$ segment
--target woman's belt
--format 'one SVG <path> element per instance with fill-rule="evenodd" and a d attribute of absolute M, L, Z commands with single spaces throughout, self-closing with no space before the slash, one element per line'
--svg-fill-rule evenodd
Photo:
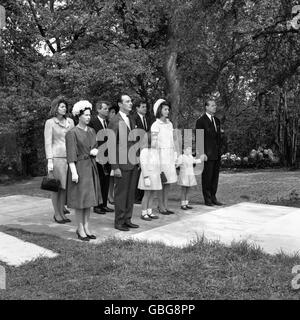
<path fill-rule="evenodd" d="M 77 157 L 77 161 L 79 161 L 91 159 L 96 158 L 92 156 L 87 154 L 82 154 L 84 155 L 80 155 Z"/>

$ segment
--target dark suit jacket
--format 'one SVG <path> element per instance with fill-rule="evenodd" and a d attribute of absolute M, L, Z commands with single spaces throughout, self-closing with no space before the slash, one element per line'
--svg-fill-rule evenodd
<path fill-rule="evenodd" d="M 102 126 L 102 124 L 99 119 L 98 116 L 93 116 L 95 117 L 92 117 L 90 122 L 89 125 L 89 126 L 95 130 L 96 134 L 101 130 L 102 130 L 106 129 Z M 98 147 L 99 147 L 104 144 L 107 140 L 107 136 L 104 140 L 105 141 L 98 141 Z M 104 165 L 106 170 L 110 171 L 110 167 L 108 163 L 107 163 Z M 105 156 L 108 156 L 108 151 L 107 149 L 104 153 Z M 109 124 L 108 120 L 106 120 L 107 125 Z"/>
<path fill-rule="evenodd" d="M 133 115 L 133 118 L 135 122 L 137 128 L 142 129 L 144 129 L 144 127 L 141 119 L 138 113 L 136 111 Z M 151 128 L 151 124 L 152 125 L 150 117 L 146 115 L 145 118 L 146 123 L 147 127 L 147 130 L 145 131 L 149 132 Z"/>
<path fill-rule="evenodd" d="M 196 125 L 196 129 L 204 129 L 204 151 L 208 158 L 208 160 L 220 160 L 221 154 L 221 138 L 220 121 L 218 118 L 214 117 L 217 129 L 217 133 L 215 130 L 214 124 L 212 122 L 206 114 L 203 115 L 197 120 Z"/>
<path fill-rule="evenodd" d="M 125 122 L 120 114 L 121 113 L 117 113 L 110 122 L 107 128 L 113 131 L 114 131 L 116 138 L 116 151 L 114 150 L 111 151 L 116 152 L 116 162 L 114 165 L 112 161 L 110 161 L 112 169 L 115 170 L 119 168 L 123 170 L 130 170 L 134 169 L 135 165 L 138 163 L 136 153 L 135 154 L 134 159 L 135 163 L 131 163 L 128 158 L 129 154 L 129 149 L 137 142 L 135 141 L 128 141 L 128 136 L 130 132 L 130 131 Z M 127 142 L 127 146 L 121 142 L 120 138 L 119 127 L 119 123 L 122 123 L 124 127 L 125 125 L 126 130 L 125 130 L 124 134 L 127 133 L 127 137 L 126 138 Z M 119 155 L 119 151 L 122 151 L 127 153 L 127 162 L 125 165 L 124 163 L 120 163 Z M 132 116 L 129 116 L 130 125 L 132 130 L 136 128 L 136 125 L 134 120 Z"/>

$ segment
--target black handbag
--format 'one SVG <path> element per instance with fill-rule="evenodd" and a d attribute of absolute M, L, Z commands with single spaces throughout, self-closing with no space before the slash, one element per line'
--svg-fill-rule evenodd
<path fill-rule="evenodd" d="M 162 184 L 166 184 L 167 183 L 167 179 L 165 173 L 163 172 L 161 172 L 160 176 Z"/>
<path fill-rule="evenodd" d="M 54 178 L 53 174 L 49 174 L 45 177 L 43 177 L 41 185 L 41 189 L 44 190 L 55 192 L 59 192 L 58 191 L 61 185 L 60 180 Z"/>

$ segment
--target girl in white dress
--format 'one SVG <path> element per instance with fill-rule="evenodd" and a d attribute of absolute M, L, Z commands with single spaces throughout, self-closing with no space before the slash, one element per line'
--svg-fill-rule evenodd
<path fill-rule="evenodd" d="M 167 182 L 162 185 L 162 190 L 158 195 L 158 209 L 160 213 L 165 215 L 174 214 L 174 211 L 168 210 L 168 198 L 170 186 L 171 183 L 175 183 L 177 180 L 176 170 L 175 166 L 175 162 L 177 155 L 174 142 L 173 131 L 174 131 L 172 122 L 169 119 L 170 108 L 164 99 L 160 99 L 153 105 L 153 110 L 156 120 L 151 127 L 151 133 L 158 133 L 158 147 L 159 155 L 161 166 L 161 171 L 166 175 Z"/>
<path fill-rule="evenodd" d="M 144 194 L 142 202 L 142 212 L 141 217 L 143 220 L 150 221 L 153 219 L 157 219 L 159 217 L 157 215 L 153 214 L 152 209 L 153 199 L 155 191 L 162 189 L 160 174 L 160 164 L 159 155 L 157 147 L 157 134 L 146 133 L 144 139 L 144 147 L 141 151 L 140 156 L 141 174 L 139 180 L 138 188 L 141 190 L 144 190 Z"/>
<path fill-rule="evenodd" d="M 207 160 L 207 156 L 205 154 L 201 155 L 199 159 L 194 158 L 192 155 L 192 147 L 186 147 L 183 154 L 178 157 L 176 161 L 176 167 L 180 168 L 177 184 L 181 186 L 181 209 L 185 210 L 193 208 L 189 205 L 188 194 L 191 187 L 197 185 L 197 183 L 194 172 L 194 164 L 199 164 Z"/>

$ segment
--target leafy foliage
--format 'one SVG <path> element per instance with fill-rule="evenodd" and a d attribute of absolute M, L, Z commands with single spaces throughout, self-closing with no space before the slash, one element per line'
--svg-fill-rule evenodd
<path fill-rule="evenodd" d="M 287 27 L 287 23 L 292 17 L 292 8 L 296 1 L 282 0 L 241 1 L 229 0 L 173 0 L 169 1 L 155 0 L 86 0 L 0 0 L 7 13 L 7 28 L 2 31 L 3 46 L 5 51 L 5 82 L 0 91 L 0 113 L 1 133 L 16 131 L 20 148 L 17 161 L 22 172 L 21 154 L 33 154 L 42 148 L 42 129 L 52 99 L 62 93 L 69 98 L 71 104 L 82 98 L 94 101 L 100 97 L 114 102 L 119 92 L 128 92 L 133 98 L 144 97 L 150 110 L 156 98 L 167 97 L 172 103 L 172 119 L 177 127 L 191 128 L 202 111 L 205 98 L 213 96 L 217 99 L 221 121 L 227 138 L 226 151 L 244 154 L 260 145 L 274 149 L 286 165 L 295 165 L 297 149 L 294 142 L 299 132 L 289 125 L 294 117 L 300 118 L 298 111 L 300 52 L 300 43 L 297 30 Z M 286 101 L 286 109 L 279 106 L 283 96 L 292 97 Z M 280 133 L 284 126 L 289 126 L 287 135 Z M 40 165 L 43 161 L 42 152 L 37 152 Z M 284 109 L 286 113 L 285 117 L 280 116 Z"/>

